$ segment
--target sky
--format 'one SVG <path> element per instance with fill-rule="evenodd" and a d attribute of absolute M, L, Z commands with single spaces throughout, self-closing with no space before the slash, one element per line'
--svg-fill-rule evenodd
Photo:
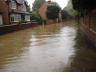
<path fill-rule="evenodd" d="M 59 4 L 62 9 L 67 5 L 68 1 L 69 0 L 52 0 L 50 1 L 55 1 Z M 27 0 L 31 7 L 32 7 L 32 2 L 33 4 L 34 0 Z M 45 0 L 47 1 L 49 0 Z"/>

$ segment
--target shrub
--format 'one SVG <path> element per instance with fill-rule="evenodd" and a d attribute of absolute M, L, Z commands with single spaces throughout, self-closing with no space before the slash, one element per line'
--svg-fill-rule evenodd
<path fill-rule="evenodd" d="M 54 19 L 58 18 L 59 13 L 60 9 L 60 7 L 58 6 L 48 6 L 46 14 L 48 19 L 56 20 Z"/>
<path fill-rule="evenodd" d="M 18 22 L 20 23 L 18 24 L 27 23 L 27 21 L 23 20 L 22 20 Z"/>
<path fill-rule="evenodd" d="M 38 24 L 41 25 L 43 20 L 42 19 L 37 12 L 32 12 L 31 19 L 31 23 L 33 20 L 37 21 Z"/>

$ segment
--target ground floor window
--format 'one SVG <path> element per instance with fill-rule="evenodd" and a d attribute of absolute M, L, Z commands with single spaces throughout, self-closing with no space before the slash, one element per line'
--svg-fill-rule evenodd
<path fill-rule="evenodd" d="M 2 25 L 3 24 L 2 15 L 0 15 L 0 25 Z"/>
<path fill-rule="evenodd" d="M 21 21 L 21 15 L 19 14 L 11 14 L 10 17 L 10 21 L 13 22 L 17 22 Z"/>
<path fill-rule="evenodd" d="M 25 21 L 30 21 L 30 15 L 25 15 Z"/>

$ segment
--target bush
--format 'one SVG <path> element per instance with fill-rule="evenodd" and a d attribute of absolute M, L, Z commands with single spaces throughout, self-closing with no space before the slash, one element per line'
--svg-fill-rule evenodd
<path fill-rule="evenodd" d="M 18 24 L 27 23 L 27 21 L 23 20 L 22 20 L 18 22 L 20 23 Z"/>
<path fill-rule="evenodd" d="M 31 23 L 33 19 L 34 20 L 37 21 L 38 24 L 41 25 L 43 21 L 42 19 L 37 12 L 32 12 L 31 19 Z"/>
<path fill-rule="evenodd" d="M 46 14 L 48 19 L 56 20 L 54 19 L 58 18 L 59 12 L 61 9 L 59 6 L 48 6 Z"/>

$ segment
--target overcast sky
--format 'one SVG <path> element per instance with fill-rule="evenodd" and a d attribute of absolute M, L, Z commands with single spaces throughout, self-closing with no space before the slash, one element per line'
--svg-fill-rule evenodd
<path fill-rule="evenodd" d="M 67 5 L 68 1 L 69 0 L 51 0 L 54 1 L 58 2 L 58 3 L 61 7 L 62 8 L 63 8 Z M 27 0 L 31 7 L 32 7 L 32 2 L 33 4 L 34 0 Z M 49 0 L 45 0 L 47 1 Z"/>

